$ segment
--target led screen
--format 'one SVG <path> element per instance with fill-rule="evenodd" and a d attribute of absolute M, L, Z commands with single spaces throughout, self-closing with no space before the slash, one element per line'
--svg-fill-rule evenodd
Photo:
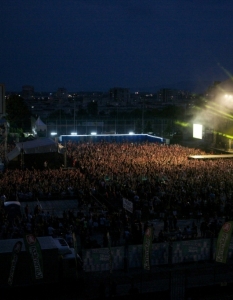
<path fill-rule="evenodd" d="M 193 124 L 193 138 L 202 139 L 203 126 L 200 124 Z"/>

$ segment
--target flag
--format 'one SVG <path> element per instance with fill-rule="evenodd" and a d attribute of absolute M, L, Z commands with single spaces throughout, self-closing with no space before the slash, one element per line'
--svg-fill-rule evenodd
<path fill-rule="evenodd" d="M 143 245 L 143 268 L 146 270 L 150 270 L 151 260 L 151 251 L 153 236 L 153 229 L 152 227 L 148 227 L 145 232 L 144 236 Z"/>
<path fill-rule="evenodd" d="M 229 222 L 224 223 L 219 233 L 217 241 L 216 254 L 216 262 L 219 262 L 226 263 L 226 262 L 228 255 L 228 251 L 232 233 L 233 227 L 233 221 L 229 221 Z"/>
<path fill-rule="evenodd" d="M 10 272 L 8 279 L 8 285 L 12 286 L 13 284 L 14 275 L 18 259 L 18 256 L 21 251 L 22 247 L 22 243 L 21 241 L 17 241 L 14 245 L 12 252 L 12 256 Z"/>
<path fill-rule="evenodd" d="M 42 254 L 40 244 L 36 237 L 32 234 L 26 234 L 24 240 L 26 249 L 29 254 L 30 254 L 32 263 L 33 274 L 33 278 L 37 280 L 42 279 L 43 279 L 43 265 Z"/>

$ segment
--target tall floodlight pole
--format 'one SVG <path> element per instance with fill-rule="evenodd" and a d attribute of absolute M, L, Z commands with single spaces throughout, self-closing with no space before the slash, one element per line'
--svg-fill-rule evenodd
<path fill-rule="evenodd" d="M 0 84 L 0 118 L 5 118 L 6 114 L 6 108 L 5 91 L 5 86 L 4 84 Z M 5 163 L 7 160 L 7 137 L 8 133 L 7 128 L 7 122 L 5 119 L 4 128 L 5 132 L 4 141 L 4 155 Z"/>
<path fill-rule="evenodd" d="M 8 126 L 7 122 L 4 123 L 5 131 L 4 146 L 4 152 L 5 164 L 8 160 L 7 157 L 7 145 L 8 131 Z"/>
<path fill-rule="evenodd" d="M 75 98 L 74 100 L 74 132 L 76 132 L 75 127 L 75 107 L 76 109 L 75 104 Z"/>
<path fill-rule="evenodd" d="M 142 128 L 141 133 L 144 133 L 144 99 L 143 97 L 142 110 L 142 126 L 141 124 Z"/>
<path fill-rule="evenodd" d="M 67 146 L 65 141 L 65 146 L 64 159 L 64 168 L 67 168 Z"/>

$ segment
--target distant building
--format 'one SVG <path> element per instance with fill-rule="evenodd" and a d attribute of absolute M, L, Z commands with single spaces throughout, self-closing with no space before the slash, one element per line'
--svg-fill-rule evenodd
<path fill-rule="evenodd" d="M 114 87 L 109 90 L 109 94 L 110 102 L 114 102 L 121 103 L 129 104 L 130 102 L 130 92 L 128 88 L 126 88 Z"/>
<path fill-rule="evenodd" d="M 164 104 L 171 105 L 179 105 L 183 106 L 185 102 L 190 101 L 193 97 L 193 96 L 190 92 L 183 90 L 172 89 L 166 88 L 162 88 L 164 89 L 160 89 L 157 93 L 157 99 L 156 97 L 157 102 L 158 102 L 164 105 Z"/>
<path fill-rule="evenodd" d="M 25 85 L 23 86 L 22 87 L 22 96 L 24 99 L 28 99 L 33 98 L 34 94 L 34 87 L 30 85 Z"/>
<path fill-rule="evenodd" d="M 167 89 L 169 88 L 162 88 L 164 89 L 160 89 L 157 93 L 157 97 L 158 101 L 165 103 L 170 102 L 174 102 L 172 101 L 177 100 L 178 93 L 177 90 Z"/>
<path fill-rule="evenodd" d="M 65 88 L 58 88 L 56 94 L 57 97 L 59 101 L 62 101 L 67 100 L 68 96 L 67 89 Z"/>

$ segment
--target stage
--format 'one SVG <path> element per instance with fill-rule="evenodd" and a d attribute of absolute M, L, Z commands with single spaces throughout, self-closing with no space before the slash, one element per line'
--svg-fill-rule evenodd
<path fill-rule="evenodd" d="M 188 159 L 195 159 L 199 160 L 203 159 L 201 160 L 212 159 L 231 159 L 233 158 L 233 154 L 220 154 L 216 155 L 218 154 L 214 155 L 213 154 L 209 155 L 192 155 L 188 156 Z"/>

